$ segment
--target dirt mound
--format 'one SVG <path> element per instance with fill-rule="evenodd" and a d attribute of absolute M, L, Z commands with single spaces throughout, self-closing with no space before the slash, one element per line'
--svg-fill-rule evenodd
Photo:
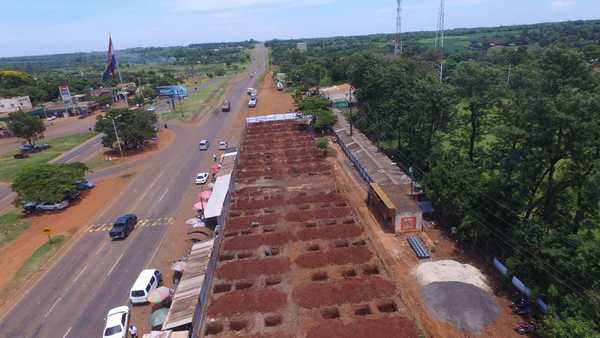
<path fill-rule="evenodd" d="M 499 313 L 499 310 L 496 305 L 492 296 L 480 288 L 470 284 L 457 282 L 436 282 L 423 287 L 421 291 L 422 296 L 430 311 L 441 320 L 445 321 L 459 329 L 474 332 L 479 332 L 486 326 L 495 320 Z"/>
<path fill-rule="evenodd" d="M 289 258 L 268 258 L 264 259 L 249 259 L 230 262 L 224 264 L 218 268 L 216 275 L 219 278 L 227 280 L 232 280 L 256 277 L 262 275 L 271 275 L 284 273 L 290 270 L 290 263 Z"/>
<path fill-rule="evenodd" d="M 341 265 L 353 263 L 356 264 L 366 263 L 371 259 L 372 255 L 371 251 L 365 247 L 355 247 L 351 248 L 339 248 L 324 252 L 312 252 L 301 255 L 294 261 L 297 265 L 303 268 L 316 268 L 331 265 Z"/>
<path fill-rule="evenodd" d="M 478 269 L 473 266 L 468 264 L 464 264 L 451 260 L 442 260 L 440 261 L 429 262 L 420 264 L 416 269 L 414 273 L 421 286 L 426 286 L 435 282 L 458 282 L 470 284 L 489 292 L 490 288 L 487 284 L 487 279 Z"/>
<path fill-rule="evenodd" d="M 215 299 L 213 299 L 208 309 L 209 316 L 233 316 L 239 314 L 253 312 L 265 313 L 277 311 L 287 304 L 287 295 L 281 292 L 273 289 L 265 289 L 263 290 L 241 291 L 235 291 L 224 295 Z"/>
<path fill-rule="evenodd" d="M 259 248 L 261 246 L 266 245 L 273 246 L 271 245 L 277 246 L 285 244 L 295 239 L 293 234 L 289 232 L 281 232 L 277 233 L 264 234 L 244 236 L 239 236 L 234 238 L 228 239 L 224 242 L 224 250 L 247 250 Z"/>
<path fill-rule="evenodd" d="M 297 235 L 300 240 L 307 241 L 317 239 L 336 239 L 357 237 L 363 233 L 363 228 L 358 225 L 337 224 L 333 225 L 324 226 L 313 228 L 304 229 L 298 232 Z"/>
<path fill-rule="evenodd" d="M 325 283 L 313 283 L 298 287 L 293 291 L 292 296 L 293 300 L 299 305 L 306 308 L 312 308 L 350 303 L 356 303 L 365 302 L 380 298 L 392 297 L 395 293 L 396 289 L 393 283 L 378 277 L 366 277 Z"/>
<path fill-rule="evenodd" d="M 356 320 L 349 324 L 345 324 L 338 320 L 331 320 L 310 329 L 307 336 L 309 338 L 327 338 L 336 337 L 353 338 L 376 337 L 402 337 L 404 338 L 419 337 L 413 323 L 409 320 L 401 317 L 388 318 Z"/>

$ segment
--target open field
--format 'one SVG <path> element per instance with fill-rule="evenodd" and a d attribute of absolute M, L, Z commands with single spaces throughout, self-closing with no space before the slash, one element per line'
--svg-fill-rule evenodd
<path fill-rule="evenodd" d="M 0 182 L 10 182 L 15 176 L 21 168 L 28 165 L 46 163 L 67 151 L 86 141 L 97 134 L 90 132 L 85 133 L 71 135 L 50 140 L 46 142 L 52 147 L 44 151 L 35 154 L 31 154 L 28 158 L 22 159 L 14 159 L 12 154 L 8 154 L 0 157 Z M 42 140 L 37 143 L 44 143 L 44 141 Z"/>
<path fill-rule="evenodd" d="M 161 115 L 161 120 L 170 120 L 189 121 L 204 114 L 208 113 L 215 104 L 222 100 L 229 82 L 233 77 L 229 75 L 224 77 L 217 82 L 192 94 L 176 106 L 175 112 L 169 112 Z"/>

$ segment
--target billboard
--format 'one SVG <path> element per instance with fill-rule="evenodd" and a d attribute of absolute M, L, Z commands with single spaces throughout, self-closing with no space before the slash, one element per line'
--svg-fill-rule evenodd
<path fill-rule="evenodd" d="M 69 88 L 68 86 L 59 86 L 59 92 L 62 99 L 64 103 L 71 102 L 72 99 Z"/>
<path fill-rule="evenodd" d="M 417 217 L 411 216 L 409 217 L 401 217 L 401 228 L 400 226 L 401 231 L 416 231 L 417 229 Z"/>

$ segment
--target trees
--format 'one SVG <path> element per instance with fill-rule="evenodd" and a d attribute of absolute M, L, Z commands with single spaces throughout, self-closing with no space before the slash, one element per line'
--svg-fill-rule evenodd
<path fill-rule="evenodd" d="M 27 166 L 18 172 L 11 186 L 18 196 L 16 202 L 19 205 L 29 202 L 49 202 L 54 203 L 62 201 L 75 191 L 77 190 L 75 181 L 84 179 L 87 168 L 83 163 L 75 163 L 71 164 L 42 164 Z"/>
<path fill-rule="evenodd" d="M 9 117 L 7 125 L 8 129 L 17 137 L 24 139 L 29 145 L 34 145 L 37 140 L 43 138 L 43 134 L 45 130 L 45 126 L 42 120 L 27 113 L 20 111 L 9 113 Z"/>
<path fill-rule="evenodd" d="M 97 132 L 103 133 L 102 142 L 105 147 L 109 147 L 113 149 L 118 146 L 115 131 L 115 126 L 123 149 L 140 149 L 144 147 L 145 142 L 149 140 L 156 135 L 154 127 L 158 120 L 155 113 L 146 111 L 135 111 L 127 109 L 114 109 L 107 113 L 106 116 L 98 116 L 95 128 Z"/>

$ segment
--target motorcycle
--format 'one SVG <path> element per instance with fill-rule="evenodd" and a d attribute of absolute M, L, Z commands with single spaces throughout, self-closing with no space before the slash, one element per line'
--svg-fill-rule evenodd
<path fill-rule="evenodd" d="M 522 323 L 518 323 L 516 327 L 514 329 L 516 332 L 523 335 L 529 333 L 535 332 L 537 328 L 534 322 L 520 322 Z"/>

